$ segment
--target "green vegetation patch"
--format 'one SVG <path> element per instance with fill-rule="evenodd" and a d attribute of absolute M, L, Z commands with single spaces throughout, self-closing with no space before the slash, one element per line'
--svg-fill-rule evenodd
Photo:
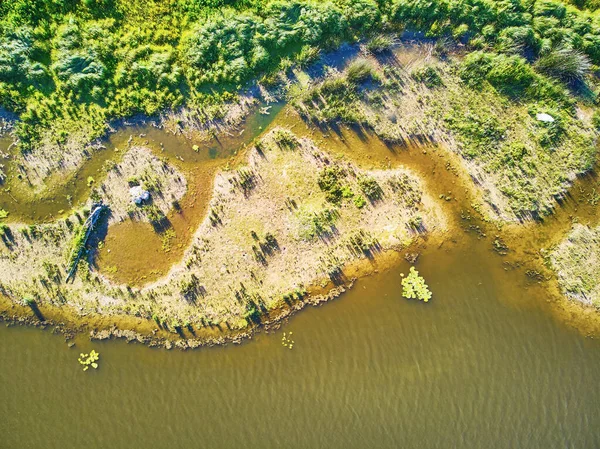
<path fill-rule="evenodd" d="M 347 74 L 333 74 L 293 97 L 293 104 L 305 118 L 334 127 L 337 122 L 349 123 L 373 132 L 389 144 L 420 144 L 425 140 L 449 142 L 449 147 L 465 157 L 471 175 L 490 192 L 487 198 L 504 217 L 513 216 L 520 218 L 540 217 L 552 212 L 558 197 L 562 196 L 575 175 L 591 170 L 595 159 L 598 119 L 598 110 L 593 113 L 592 126 L 578 114 L 579 100 L 563 82 L 586 72 L 587 67 L 564 69 L 562 73 L 577 72 L 572 75 L 550 76 L 520 55 L 475 51 L 462 58 L 449 55 L 444 61 L 428 57 L 415 63 L 410 73 L 394 62 L 382 63 L 379 68 L 371 67 L 373 73 L 369 78 L 378 81 L 354 90 Z M 360 191 L 371 203 L 379 198 L 377 187 L 359 179 Z M 337 179 L 328 185 L 329 197 L 339 201 L 342 183 Z M 571 51 L 569 57 L 582 58 L 582 53 Z M 411 203 L 419 201 L 409 195 Z M 396 188 L 402 190 L 400 183 Z"/>
<path fill-rule="evenodd" d="M 176 108 L 184 104 L 205 105 L 230 99 L 243 83 L 263 73 L 278 70 L 284 62 L 297 57 L 300 64 L 307 64 L 318 56 L 319 48 L 336 46 L 343 40 L 352 41 L 380 25 L 382 13 L 376 2 L 371 0 L 350 1 L 340 0 L 317 3 L 306 1 L 199 2 L 188 0 L 147 1 L 103 0 L 68 1 L 58 0 L 20 0 L 0 3 L 0 105 L 20 115 L 17 131 L 23 151 L 33 149 L 43 132 L 52 128 L 54 137 L 62 144 L 74 130 L 85 129 L 90 140 L 104 132 L 107 120 L 143 113 L 151 115 L 168 108 Z"/>
<path fill-rule="evenodd" d="M 427 302 L 431 299 L 432 295 L 424 279 L 412 265 L 411 265 L 408 276 L 404 277 L 404 273 L 403 275 L 402 284 L 402 296 L 408 299 L 418 299 Z"/>
<path fill-rule="evenodd" d="M 299 237 L 308 241 L 318 238 L 326 239 L 332 236 L 335 232 L 335 221 L 339 218 L 339 214 L 335 208 L 325 208 L 317 212 L 311 212 L 301 209 L 296 214 L 299 221 Z"/>

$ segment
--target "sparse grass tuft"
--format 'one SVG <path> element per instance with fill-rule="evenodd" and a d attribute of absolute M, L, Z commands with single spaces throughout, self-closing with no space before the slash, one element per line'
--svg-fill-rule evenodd
<path fill-rule="evenodd" d="M 423 83 L 427 87 L 431 89 L 437 87 L 443 86 L 443 81 L 438 71 L 433 66 L 427 66 L 422 68 L 418 69 L 411 74 L 413 78 L 417 81 Z"/>

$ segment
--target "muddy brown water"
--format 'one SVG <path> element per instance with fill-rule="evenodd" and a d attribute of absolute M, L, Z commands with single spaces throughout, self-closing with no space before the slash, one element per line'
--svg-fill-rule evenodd
<path fill-rule="evenodd" d="M 499 227 L 484 221 L 469 206 L 477 196 L 462 184 L 456 160 L 433 148 L 390 149 L 376 140 L 348 131 L 323 133 L 302 125 L 284 111 L 273 122 L 293 127 L 298 134 L 311 136 L 339 157 L 347 157 L 366 168 L 406 165 L 419 174 L 431 195 L 445 194 L 453 199 L 437 198 L 448 215 L 453 232 L 421 244 L 417 267 L 435 295 L 429 304 L 402 299 L 399 274 L 409 269 L 407 262 L 358 281 L 352 290 L 333 302 L 298 313 L 277 332 L 259 335 L 241 345 L 186 352 L 155 350 L 122 342 L 89 342 L 83 335 L 70 350 L 61 337 L 38 329 L 0 326 L 0 448 L 164 448 L 168 447 L 269 448 L 440 448 L 600 448 L 600 391 L 596 386 L 600 363 L 597 314 L 586 315 L 560 298 L 555 282 L 526 276 L 528 269 L 549 275 L 540 251 L 561 239 L 574 221 L 597 224 L 598 206 L 593 197 L 599 181 L 593 174 L 579 179 L 553 216 L 541 223 Z M 101 353 L 100 370 L 83 373 L 76 356 L 93 348 Z M 294 348 L 290 350 L 282 345 L 283 332 L 293 332 Z M 493 248 L 498 237 L 509 247 L 504 256 Z M 122 231 L 109 231 L 104 248 L 109 247 Z M 135 276 L 157 275 L 144 267 Z M 191 190 L 200 195 L 202 188 L 196 183 Z M 156 258 L 172 257 L 161 249 Z M 194 215 L 193 208 L 185 206 L 184 214 Z M 194 222 L 182 223 L 193 231 Z M 207 150 L 206 165 L 212 160 Z"/>
<path fill-rule="evenodd" d="M 521 272 L 505 271 L 500 257 L 473 234 L 464 234 L 442 246 L 425 248 L 417 265 L 435 295 L 429 304 L 404 300 L 400 293 L 400 273 L 408 270 L 407 263 L 359 281 L 349 293 L 319 308 L 310 308 L 293 317 L 279 332 L 259 336 L 241 345 L 186 352 L 155 350 L 122 342 L 91 343 L 80 337 L 75 348 L 68 349 L 62 337 L 36 329 L 0 326 L 0 448 L 78 449 L 82 447 L 123 449 L 184 447 L 253 448 L 511 448 L 597 448 L 600 444 L 597 375 L 600 369 L 600 343 L 555 318 L 549 310 L 545 290 L 529 285 Z M 83 372 L 77 361 L 78 353 L 94 348 L 101 354 L 99 371 Z M 294 347 L 291 351 L 281 344 L 283 332 L 293 332 Z"/>

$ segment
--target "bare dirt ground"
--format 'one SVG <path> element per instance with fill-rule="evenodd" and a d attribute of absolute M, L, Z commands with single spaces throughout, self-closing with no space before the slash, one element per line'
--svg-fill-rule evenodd
<path fill-rule="evenodd" d="M 147 202 L 148 206 L 154 206 L 165 216 L 173 207 L 173 203 L 181 200 L 187 190 L 187 182 L 183 174 L 170 165 L 154 156 L 150 150 L 142 147 L 132 147 L 124 156 L 121 162 L 111 167 L 105 180 L 97 191 L 100 197 L 111 209 L 110 223 L 122 221 L 129 217 L 137 220 L 148 221 L 148 217 L 144 212 L 144 206 L 140 207 L 133 203 L 131 190 L 137 188 L 143 191 L 149 191 L 151 199 Z"/>

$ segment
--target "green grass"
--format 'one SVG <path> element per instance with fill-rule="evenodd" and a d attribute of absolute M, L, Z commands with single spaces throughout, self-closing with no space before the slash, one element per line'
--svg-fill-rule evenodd
<path fill-rule="evenodd" d="M 384 29 L 403 27 L 424 31 L 430 37 L 445 37 L 466 42 L 473 48 L 492 49 L 509 54 L 520 53 L 540 57 L 537 68 L 559 78 L 580 77 L 587 62 L 600 63 L 600 15 L 595 12 L 597 0 L 578 0 L 569 5 L 559 1 L 537 0 L 534 5 L 521 1 L 395 0 L 329 0 L 323 3 L 304 0 L 218 0 L 204 1 L 182 0 L 15 0 L 0 3 L 0 105 L 20 115 L 17 131 L 23 151 L 31 150 L 48 131 L 58 143 L 64 143 L 75 129 L 83 130 L 91 139 L 104 133 L 108 120 L 142 113 L 150 115 L 183 105 L 208 106 L 231 100 L 244 83 L 297 63 L 302 67 L 314 60 L 322 49 L 334 48 L 342 42 L 374 35 L 365 48 L 374 53 L 383 52 L 393 44 L 393 36 L 378 34 Z M 505 78 L 516 74 L 509 64 L 502 73 L 492 73 L 489 79 L 504 83 Z M 525 89 L 526 78 L 522 78 L 515 93 Z M 368 73 L 360 70 L 356 74 L 360 78 Z M 356 73 L 351 69 L 349 82 Z"/>
<path fill-rule="evenodd" d="M 376 3 L 370 0 L 355 2 L 340 0 L 317 3 L 306 1 L 271 2 L 258 0 L 251 1 L 121 0 L 19 0 L 0 4 L 0 105 L 18 113 L 21 119 L 16 128 L 23 151 L 31 150 L 45 131 L 50 130 L 58 142 L 65 142 L 78 123 L 86 123 L 90 140 L 105 131 L 107 120 L 143 113 L 149 115 L 184 105 L 203 106 L 230 100 L 244 83 L 281 67 L 282 62 L 297 59 L 300 65 L 308 64 L 318 56 L 320 47 L 333 48 L 343 40 L 355 40 L 379 25 L 381 14 Z"/>

